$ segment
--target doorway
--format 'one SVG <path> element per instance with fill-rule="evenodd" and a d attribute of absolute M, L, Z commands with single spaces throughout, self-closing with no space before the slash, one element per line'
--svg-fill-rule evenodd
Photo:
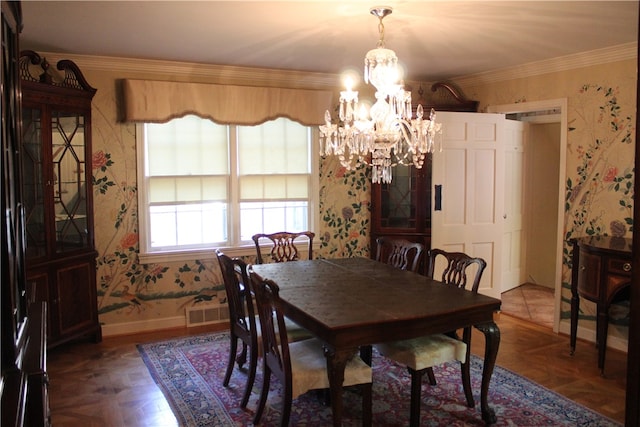
<path fill-rule="evenodd" d="M 553 330 L 558 333 L 560 316 L 562 281 L 562 263 L 564 216 L 564 191 L 566 176 L 567 118 L 567 99 L 552 100 L 493 106 L 488 108 L 488 112 L 505 114 L 508 119 L 529 123 L 525 137 L 526 145 L 524 158 L 522 191 L 525 217 L 523 223 L 522 243 L 520 247 L 521 271 L 520 281 L 522 285 L 530 284 L 542 291 L 547 288 L 552 290 L 553 306 Z M 531 320 L 535 322 L 536 310 L 530 311 Z M 535 295 L 545 295 L 540 292 Z"/>

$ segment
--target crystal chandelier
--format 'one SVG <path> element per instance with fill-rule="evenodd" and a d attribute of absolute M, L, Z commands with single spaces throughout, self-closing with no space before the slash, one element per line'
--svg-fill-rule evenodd
<path fill-rule="evenodd" d="M 366 54 L 364 62 L 364 83 L 371 83 L 376 89 L 375 95 L 376 101 L 370 109 L 370 117 L 364 105 L 358 106 L 358 92 L 351 90 L 351 82 L 345 82 L 346 90 L 340 92 L 339 123 L 333 124 L 329 111 L 325 111 L 325 125 L 320 126 L 320 155 L 336 155 L 347 170 L 354 169 L 359 162 L 372 166 L 372 183 L 390 183 L 392 179 L 392 167 L 396 165 L 413 165 L 417 168 L 422 168 L 426 154 L 433 152 L 436 135 L 441 134 L 441 125 L 435 122 L 435 111 L 431 109 L 429 119 L 423 119 L 423 105 L 417 105 L 416 118 L 412 118 L 411 92 L 404 90 L 398 67 L 398 59 L 394 51 L 385 48 L 383 18 L 392 13 L 391 7 L 382 6 L 372 8 L 369 12 L 379 18 L 378 28 L 380 37 L 376 48 L 371 50 Z"/>

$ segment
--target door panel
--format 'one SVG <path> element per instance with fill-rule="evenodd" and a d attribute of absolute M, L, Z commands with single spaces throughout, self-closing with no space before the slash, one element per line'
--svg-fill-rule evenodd
<path fill-rule="evenodd" d="M 432 211 L 432 247 L 465 252 L 470 255 L 483 257 L 488 265 L 483 275 L 479 292 L 488 295 L 499 298 L 500 292 L 503 235 L 504 189 L 504 170 L 505 166 L 504 147 L 504 114 L 493 114 L 438 112 L 438 121 L 442 122 L 443 131 L 442 150 L 433 153 L 433 185 L 442 185 L 442 209 Z M 436 277 L 441 272 L 436 269 Z"/>
<path fill-rule="evenodd" d="M 524 207 L 523 203 L 524 183 L 525 134 L 529 123 L 511 120 L 505 120 L 505 191 L 503 235 L 503 252 L 501 292 L 505 292 L 524 283 L 523 252 L 524 233 L 523 228 L 523 215 Z"/>

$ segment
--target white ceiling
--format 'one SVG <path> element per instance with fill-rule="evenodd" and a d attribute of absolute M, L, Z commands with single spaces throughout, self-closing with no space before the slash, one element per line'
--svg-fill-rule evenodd
<path fill-rule="evenodd" d="M 49 52 L 150 59 L 336 73 L 349 68 L 361 70 L 365 53 L 376 46 L 378 38 L 378 19 L 369 13 L 370 8 L 380 4 L 367 1 L 86 1 L 26 1 L 22 2 L 24 28 L 21 37 L 21 48 Z M 386 47 L 394 50 L 405 67 L 407 79 L 429 81 L 448 79 L 637 41 L 639 1 L 388 1 L 382 4 L 393 7 L 393 13 L 384 19 Z"/>

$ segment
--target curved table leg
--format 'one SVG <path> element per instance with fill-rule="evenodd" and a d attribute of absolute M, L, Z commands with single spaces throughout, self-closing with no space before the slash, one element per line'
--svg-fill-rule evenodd
<path fill-rule="evenodd" d="M 494 410 L 488 406 L 488 393 L 490 380 L 494 369 L 500 341 L 500 332 L 498 327 L 493 321 L 475 326 L 485 335 L 485 351 L 481 390 L 481 403 L 482 419 L 487 424 L 494 424 L 497 420 Z"/>
<path fill-rule="evenodd" d="M 356 348 L 335 350 L 326 345 L 324 350 L 327 361 L 327 368 L 330 386 L 330 397 L 332 409 L 333 423 L 334 426 L 342 426 L 343 395 L 342 396 L 345 367 L 349 359 L 353 357 L 357 350 Z"/>

